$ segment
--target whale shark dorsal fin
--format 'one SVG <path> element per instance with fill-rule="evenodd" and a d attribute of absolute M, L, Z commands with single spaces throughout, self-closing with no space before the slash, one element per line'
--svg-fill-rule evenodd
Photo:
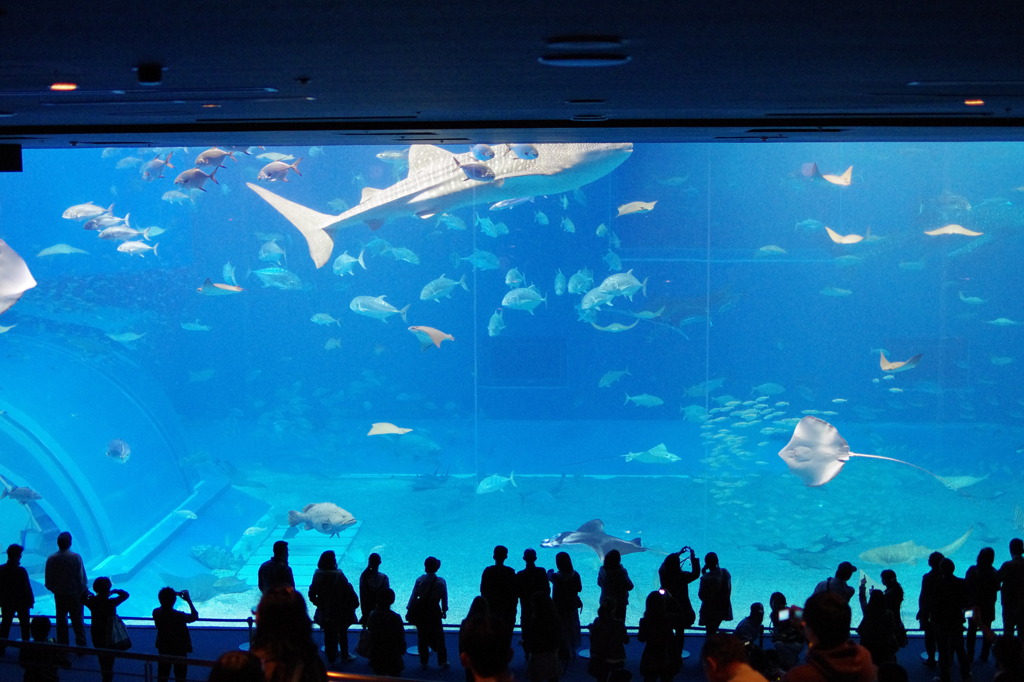
<path fill-rule="evenodd" d="M 600 533 L 604 533 L 604 523 L 599 519 L 595 519 L 585 523 L 578 528 L 578 531 L 583 532 Z"/>
<path fill-rule="evenodd" d="M 362 189 L 360 203 L 364 203 L 370 199 L 374 196 L 383 190 L 376 188 L 367 186 Z"/>
<path fill-rule="evenodd" d="M 431 165 L 440 164 L 452 164 L 453 154 L 439 147 L 432 145 L 412 145 L 410 148 L 408 162 L 410 175 Z M 452 167 L 457 168 L 453 163 Z"/>
<path fill-rule="evenodd" d="M 333 239 L 325 230 L 338 221 L 337 216 L 324 214 L 302 205 L 279 196 L 268 190 L 252 183 L 246 183 L 248 187 L 266 201 L 298 229 L 306 240 L 310 254 L 317 268 L 322 267 L 330 258 L 334 246 Z"/>

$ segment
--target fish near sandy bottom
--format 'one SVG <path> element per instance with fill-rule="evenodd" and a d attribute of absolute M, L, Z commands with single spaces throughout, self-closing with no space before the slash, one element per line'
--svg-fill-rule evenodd
<path fill-rule="evenodd" d="M 958 539 L 946 546 L 936 549 L 929 548 L 912 541 L 908 541 L 894 545 L 881 546 L 864 551 L 859 555 L 859 559 L 866 562 L 886 566 L 901 564 L 916 564 L 918 560 L 927 558 L 932 552 L 937 551 L 946 556 L 953 554 L 965 543 L 973 531 L 973 526 Z"/>
<path fill-rule="evenodd" d="M 354 516 L 334 503 L 326 502 L 308 504 L 300 511 L 288 510 L 288 525 L 293 527 L 303 523 L 305 530 L 315 529 L 320 532 L 333 537 L 356 523 Z"/>
<path fill-rule="evenodd" d="M 647 548 L 641 546 L 640 537 L 629 541 L 614 537 L 605 533 L 603 521 L 599 519 L 593 519 L 580 526 L 577 530 L 562 532 L 541 541 L 541 546 L 548 548 L 557 548 L 567 545 L 584 545 L 589 547 L 598 554 L 599 559 L 603 561 L 606 554 L 615 548 L 622 555 L 647 551 Z"/>
<path fill-rule="evenodd" d="M 480 481 L 476 489 L 476 494 L 484 494 L 496 492 L 502 492 L 510 485 L 517 487 L 514 478 L 514 472 L 511 472 L 509 477 L 505 477 L 497 474 L 491 475 Z"/>

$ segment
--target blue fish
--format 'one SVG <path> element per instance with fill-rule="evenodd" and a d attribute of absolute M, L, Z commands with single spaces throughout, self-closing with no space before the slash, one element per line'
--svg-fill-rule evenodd
<path fill-rule="evenodd" d="M 489 145 L 480 143 L 471 146 L 470 151 L 471 155 L 478 161 L 487 161 L 493 159 L 495 155 L 495 153 Z"/>

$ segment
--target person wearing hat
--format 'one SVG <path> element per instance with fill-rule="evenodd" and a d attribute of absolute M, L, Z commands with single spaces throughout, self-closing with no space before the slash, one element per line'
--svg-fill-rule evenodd
<path fill-rule="evenodd" d="M 858 569 L 851 563 L 847 561 L 842 561 L 837 568 L 834 576 L 822 581 L 818 583 L 814 590 L 813 594 L 817 594 L 824 591 L 832 591 L 842 597 L 848 605 L 855 593 L 854 588 L 847 583 Z"/>

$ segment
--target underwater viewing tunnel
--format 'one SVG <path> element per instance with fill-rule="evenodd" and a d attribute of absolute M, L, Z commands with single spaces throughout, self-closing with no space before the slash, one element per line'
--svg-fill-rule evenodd
<path fill-rule="evenodd" d="M 59 335 L 37 334 L 5 337 L 0 393 L 0 468 L 7 500 L 0 500 L 4 538 L 20 538 L 28 550 L 25 564 L 36 571 L 45 556 L 55 549 L 55 536 L 60 530 L 73 529 L 75 547 L 90 566 L 120 577 L 130 575 L 187 517 L 173 512 L 207 504 L 216 492 L 214 483 L 200 486 L 194 472 L 181 464 L 186 448 L 175 412 L 158 384 L 140 364 L 117 352 L 85 355 Z M 134 456 L 146 462 L 141 470 L 125 466 Z M 109 449 L 112 441 L 119 441 L 114 450 Z"/>

